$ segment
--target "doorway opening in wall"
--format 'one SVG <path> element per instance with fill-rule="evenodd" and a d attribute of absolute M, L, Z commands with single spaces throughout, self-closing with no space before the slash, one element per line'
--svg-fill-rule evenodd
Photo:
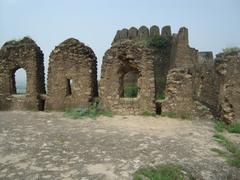
<path fill-rule="evenodd" d="M 45 99 L 39 99 L 38 102 L 39 100 L 38 105 L 38 110 L 40 111 L 44 111 L 45 109 Z"/>
<path fill-rule="evenodd" d="M 12 94 L 26 94 L 27 90 L 27 78 L 26 71 L 22 68 L 17 68 L 14 72 L 13 70 L 12 79 L 12 90 L 11 88 Z"/>
<path fill-rule="evenodd" d="M 66 96 L 71 96 L 72 95 L 72 91 L 73 81 L 72 79 L 67 79 L 66 86 L 67 84 L 66 89 Z"/>
<path fill-rule="evenodd" d="M 139 87 L 138 83 L 139 75 L 136 71 L 129 71 L 123 75 L 122 82 L 122 90 L 121 97 L 126 98 L 134 98 L 138 96 L 139 92 Z"/>

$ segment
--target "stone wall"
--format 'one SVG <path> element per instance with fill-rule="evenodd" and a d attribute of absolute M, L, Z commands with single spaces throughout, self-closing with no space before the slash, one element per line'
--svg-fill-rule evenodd
<path fill-rule="evenodd" d="M 171 26 L 164 26 L 161 30 L 157 25 L 150 28 L 142 25 L 139 29 L 134 27 L 117 31 L 111 47 L 104 55 L 99 86 L 100 99 L 103 106 L 119 114 L 141 114 L 145 112 L 170 113 L 174 113 L 185 118 L 208 119 L 212 117 L 211 114 L 229 123 L 240 121 L 240 79 L 240 52 L 222 53 L 218 55 L 214 61 L 212 52 L 201 52 L 189 46 L 188 29 L 184 27 L 180 28 L 177 34 L 171 32 Z M 63 42 L 52 51 L 49 61 L 48 78 L 48 93 L 45 92 L 44 76 L 43 53 L 32 39 L 26 37 L 19 41 L 10 41 L 5 43 L 0 50 L 0 110 L 13 110 L 17 109 L 22 110 L 44 110 L 46 100 L 46 109 L 51 110 L 61 110 L 73 107 L 87 107 L 93 103 L 98 94 L 97 69 L 97 64 L 95 55 L 92 49 L 75 39 L 71 38 Z M 15 71 L 22 67 L 26 72 L 27 78 L 27 89 L 25 94 L 16 94 Z M 136 83 L 137 78 L 138 89 L 138 97 L 130 98 L 124 97 L 124 86 L 132 85 Z"/>
<path fill-rule="evenodd" d="M 100 87 L 99 86 L 100 99 L 105 108 L 112 110 L 114 112 L 122 114 L 141 114 L 145 112 L 155 112 L 155 105 L 154 101 L 155 97 L 154 72 L 153 64 L 154 58 L 152 50 L 138 44 L 133 41 L 129 40 L 124 42 L 118 43 L 112 46 L 104 55 L 101 74 Z M 135 98 L 126 98 L 122 97 L 123 89 L 123 79 L 125 74 L 130 71 L 135 71 L 139 76 L 138 82 L 139 92 L 138 96 Z"/>
<path fill-rule="evenodd" d="M 43 53 L 37 45 L 32 39 L 26 37 L 19 41 L 15 41 L 15 40 L 7 42 L 3 45 L 0 51 L 0 110 L 44 110 L 44 101 L 40 97 L 40 95 L 45 93 L 44 74 Z M 23 68 L 26 72 L 27 79 L 26 86 L 26 94 L 16 94 L 15 73 L 19 68 Z"/>
<path fill-rule="evenodd" d="M 85 107 L 89 106 L 97 95 L 97 64 L 95 55 L 92 49 L 75 39 L 71 38 L 63 42 L 55 48 L 52 52 L 50 56 L 49 62 L 48 77 L 48 91 L 46 105 L 46 109 L 62 110 L 67 108 L 76 107 Z"/>
<path fill-rule="evenodd" d="M 167 85 L 166 90 L 165 92 L 166 98 L 162 103 L 161 108 L 162 106 L 162 113 L 165 115 L 176 116 L 185 119 L 208 119 L 212 118 L 212 115 L 207 107 L 203 105 L 199 102 L 194 100 L 193 97 L 194 88 L 193 87 L 193 76 L 191 72 L 191 69 L 182 67 L 183 68 L 174 68 L 169 71 L 167 78 Z"/>
<path fill-rule="evenodd" d="M 234 52 L 232 53 L 222 53 L 217 55 L 215 62 L 215 66 L 217 77 L 218 80 L 219 78 L 219 92 L 218 96 L 219 110 L 219 115 L 221 119 L 228 123 L 236 122 L 236 121 L 240 122 L 240 68 L 240 52 Z"/>
<path fill-rule="evenodd" d="M 216 75 L 214 61 L 212 52 L 199 52 L 198 55 L 197 61 L 194 65 L 193 74 L 193 88 L 194 93 L 193 98 L 198 101 L 210 108 L 212 113 L 216 116 L 218 116 L 218 103 L 219 85 L 219 81 Z"/>
<path fill-rule="evenodd" d="M 129 29 L 125 28 L 121 30 L 118 30 L 116 34 L 112 43 L 113 44 L 117 42 L 126 40 L 127 39 L 134 40 L 152 38 L 161 36 L 166 37 L 170 37 L 172 36 L 171 32 L 171 28 L 170 26 L 166 26 L 162 27 L 161 31 L 161 35 L 160 33 L 160 29 L 158 26 L 154 25 L 149 28 L 145 26 L 141 26 L 138 30 L 136 27 L 132 27 Z"/>
<path fill-rule="evenodd" d="M 173 34 L 171 44 L 172 44 L 170 58 L 169 67 L 170 71 L 168 72 L 167 81 L 167 85 L 165 93 L 166 98 L 162 104 L 162 113 L 176 113 L 181 116 L 190 116 L 194 118 L 212 118 L 211 113 L 217 116 L 218 112 L 218 82 L 216 79 L 214 69 L 214 64 L 212 52 L 199 52 L 195 49 L 189 46 L 188 29 L 184 27 L 179 29 L 178 34 Z"/>

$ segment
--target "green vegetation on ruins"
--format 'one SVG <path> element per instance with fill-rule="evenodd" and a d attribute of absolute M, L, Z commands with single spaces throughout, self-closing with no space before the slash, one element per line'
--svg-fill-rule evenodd
<path fill-rule="evenodd" d="M 165 99 L 165 93 L 163 92 L 158 92 L 160 93 L 156 94 L 156 100 L 161 100 Z"/>
<path fill-rule="evenodd" d="M 158 49 L 165 49 L 169 47 L 171 45 L 170 40 L 171 39 L 161 36 L 157 36 L 155 37 L 148 38 L 138 39 L 134 39 L 134 41 L 138 44 L 142 45 L 149 48 Z"/>
<path fill-rule="evenodd" d="M 168 48 L 170 45 L 170 40 L 168 38 L 160 36 L 155 36 L 157 37 L 149 38 L 147 41 L 147 46 L 151 48 L 161 49 Z"/>
<path fill-rule="evenodd" d="M 146 111 L 141 114 L 144 116 L 150 116 L 154 117 L 158 115 L 156 113 L 148 112 L 150 111 Z"/>
<path fill-rule="evenodd" d="M 240 123 L 238 123 L 226 124 L 225 122 L 218 120 L 215 125 L 214 127 L 216 131 L 221 132 L 223 132 L 225 130 L 231 133 L 239 133 L 240 135 Z"/>
<path fill-rule="evenodd" d="M 161 87 L 165 87 L 166 85 L 166 79 L 160 79 L 156 80 L 156 85 L 160 86 Z M 159 92 L 156 94 L 156 100 L 161 100 L 165 99 L 165 92 L 163 91 Z"/>
<path fill-rule="evenodd" d="M 223 53 L 228 54 L 235 54 L 236 52 L 240 52 L 240 47 L 228 47 L 223 49 Z"/>
<path fill-rule="evenodd" d="M 113 115 L 113 113 L 111 111 L 104 109 L 100 103 L 96 101 L 89 107 L 87 108 L 70 108 L 65 110 L 65 114 L 70 117 L 74 119 L 81 119 L 87 117 L 94 119 L 95 119 L 100 116 L 105 116 L 112 117 Z"/>
<path fill-rule="evenodd" d="M 164 164 L 156 167 L 142 168 L 138 170 L 134 173 L 133 178 L 135 180 L 141 180 L 145 179 L 154 180 L 183 180 L 187 178 L 191 180 L 193 180 L 195 179 L 190 173 L 184 172 L 183 168 L 177 165 L 173 164 Z"/>
<path fill-rule="evenodd" d="M 216 141 L 220 144 L 225 148 L 225 150 L 217 149 L 218 148 L 213 148 L 212 151 L 216 152 L 218 155 L 225 158 L 227 162 L 228 163 L 233 166 L 240 168 L 240 148 L 235 144 L 222 135 L 220 134 L 215 134 L 214 137 L 215 141 Z"/>
<path fill-rule="evenodd" d="M 218 120 L 215 125 L 214 127 L 215 129 L 218 133 L 217 133 L 213 136 L 215 140 L 225 148 L 225 150 L 222 150 L 217 148 L 213 148 L 212 151 L 216 152 L 218 155 L 225 158 L 227 162 L 228 163 L 233 166 L 240 168 L 240 147 L 229 140 L 221 134 L 222 132 L 226 131 L 229 133 L 236 133 L 240 134 L 240 123 L 238 123 L 226 124 L 225 122 Z"/>
<path fill-rule="evenodd" d="M 171 118 L 180 118 L 184 120 L 191 120 L 193 118 L 191 114 L 192 113 L 189 113 L 185 111 L 177 112 L 170 111 L 168 112 L 162 112 L 161 116 L 165 117 L 164 116 Z"/>
<path fill-rule="evenodd" d="M 124 97 L 130 97 L 128 98 L 137 97 L 139 89 L 140 88 L 136 85 L 138 84 L 132 84 L 130 85 L 129 85 L 125 87 L 124 88 Z"/>

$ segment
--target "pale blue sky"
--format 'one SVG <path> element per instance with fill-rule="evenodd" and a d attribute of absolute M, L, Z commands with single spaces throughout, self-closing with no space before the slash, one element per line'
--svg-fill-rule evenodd
<path fill-rule="evenodd" d="M 47 68 L 49 55 L 56 45 L 68 38 L 73 37 L 78 39 L 91 47 L 94 51 L 98 59 L 98 69 L 99 73 L 103 54 L 110 46 L 116 32 L 119 29 L 132 26 L 139 27 L 144 24 L 149 27 L 152 25 L 157 25 L 161 27 L 165 25 L 171 25 L 173 32 L 177 32 L 181 26 L 186 26 L 189 30 L 189 35 L 190 45 L 202 51 L 212 50 L 215 54 L 221 51 L 224 47 L 231 46 L 240 46 L 240 0 L 140 0 L 47 0 L 0 0 L 0 45 L 2 46 L 5 41 L 21 38 L 25 36 L 29 36 L 35 40 L 45 54 L 45 68 Z"/>

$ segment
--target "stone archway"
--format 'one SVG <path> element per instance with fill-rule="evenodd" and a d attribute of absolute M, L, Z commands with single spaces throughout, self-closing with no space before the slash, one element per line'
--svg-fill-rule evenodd
<path fill-rule="evenodd" d="M 121 89 L 120 93 L 120 97 L 125 98 L 136 98 L 139 94 L 140 89 L 139 86 L 139 80 L 140 74 L 137 70 L 131 69 L 129 69 L 125 71 L 120 80 L 121 84 L 120 85 Z"/>
<path fill-rule="evenodd" d="M 26 110 L 24 109 L 31 110 L 37 110 L 42 109 L 39 107 L 43 100 L 40 97 L 41 94 L 45 94 L 44 73 L 43 54 L 41 50 L 33 40 L 27 37 L 26 37 L 19 41 L 14 40 L 5 43 L 2 47 L 0 51 L 0 109 L 3 110 Z M 16 92 L 15 79 L 14 74 L 19 68 L 23 68 L 26 72 L 27 80 L 27 85 L 26 94 L 23 96 L 18 96 L 14 95 Z"/>
<path fill-rule="evenodd" d="M 151 50 L 143 46 L 137 44 L 132 41 L 126 41 L 126 42 L 114 44 L 105 54 L 103 60 L 99 92 L 100 94 L 100 98 L 105 108 L 109 109 L 115 112 L 122 114 L 141 114 L 145 112 L 155 112 L 155 94 L 154 77 L 154 73 L 153 64 L 154 58 L 153 54 Z M 130 71 L 137 72 L 138 76 L 138 83 L 139 91 L 137 97 L 133 98 L 128 98 L 122 97 L 123 85 L 123 78 L 125 74 Z"/>
<path fill-rule="evenodd" d="M 26 94 L 28 93 L 27 89 L 28 91 L 27 84 L 27 73 L 25 69 L 20 67 L 15 68 L 12 72 L 11 85 L 12 85 L 11 90 L 11 94 L 16 94 L 14 95 L 21 94 Z M 21 76 L 22 78 L 18 77 Z M 21 72 L 20 73 L 20 74 L 17 73 Z"/>

